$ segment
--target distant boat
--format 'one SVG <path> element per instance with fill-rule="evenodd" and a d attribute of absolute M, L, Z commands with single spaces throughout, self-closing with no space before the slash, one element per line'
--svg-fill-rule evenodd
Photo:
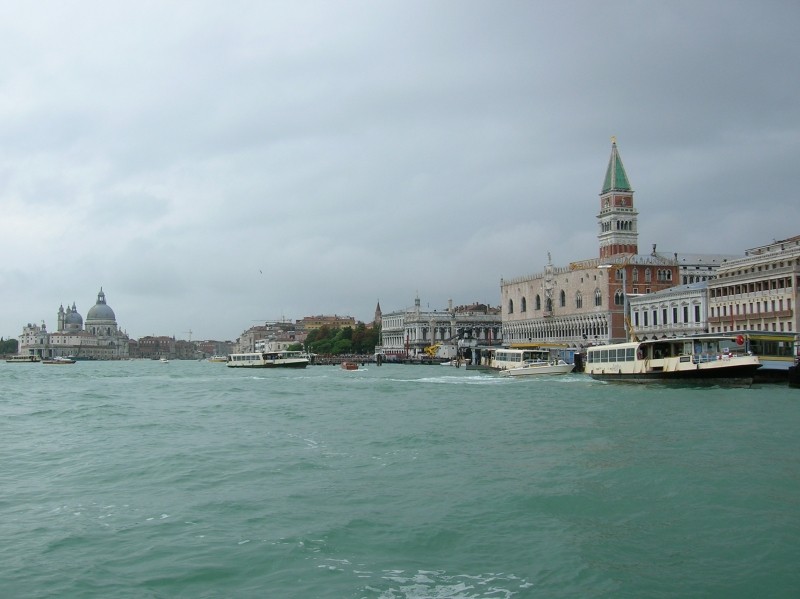
<path fill-rule="evenodd" d="M 211 357 L 207 358 L 207 361 L 211 362 L 222 363 L 227 362 L 229 358 L 225 355 L 212 355 Z"/>
<path fill-rule="evenodd" d="M 341 363 L 341 368 L 345 370 L 358 370 L 359 368 L 358 364 L 354 362 L 345 361 Z"/>
<path fill-rule="evenodd" d="M 43 359 L 42 362 L 44 364 L 49 364 L 62 365 L 75 364 L 77 360 L 67 357 L 59 356 L 53 358 Z"/>
<path fill-rule="evenodd" d="M 41 361 L 40 356 L 32 355 L 15 355 L 6 359 L 6 363 L 37 363 Z"/>
<path fill-rule="evenodd" d="M 227 367 L 234 368 L 273 368 L 277 367 L 290 368 L 305 368 L 309 363 L 308 355 L 300 351 L 278 351 L 276 352 L 253 352 L 237 354 L 231 354 L 227 363 Z"/>
<path fill-rule="evenodd" d="M 169 360 L 165 357 L 161 357 L 160 360 L 161 363 L 169 363 Z"/>

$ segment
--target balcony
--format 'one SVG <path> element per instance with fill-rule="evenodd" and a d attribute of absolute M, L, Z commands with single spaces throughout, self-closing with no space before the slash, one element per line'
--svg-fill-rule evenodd
<path fill-rule="evenodd" d="M 709 317 L 708 320 L 710 324 L 725 323 L 733 321 L 736 322 L 742 322 L 750 320 L 773 319 L 790 318 L 794 315 L 792 310 L 775 310 L 777 311 L 758 312 L 754 313 L 731 315 L 713 317 Z"/>

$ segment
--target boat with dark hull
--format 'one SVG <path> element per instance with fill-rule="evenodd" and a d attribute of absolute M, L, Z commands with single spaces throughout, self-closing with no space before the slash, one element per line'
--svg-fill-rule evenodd
<path fill-rule="evenodd" d="M 4 360 L 8 363 L 37 363 L 41 362 L 41 358 L 36 355 L 14 355 Z"/>
<path fill-rule="evenodd" d="M 639 383 L 662 382 L 679 382 L 695 384 L 750 386 L 756 372 L 761 366 L 759 358 L 743 350 L 741 337 L 722 335 L 714 336 L 703 335 L 678 338 L 651 340 L 590 347 L 586 353 L 585 372 L 596 380 Z"/>
<path fill-rule="evenodd" d="M 273 351 L 269 352 L 253 352 L 228 355 L 227 367 L 236 368 L 304 368 L 308 365 L 310 361 L 306 353 L 298 351 Z"/>
<path fill-rule="evenodd" d="M 788 381 L 789 387 L 796 388 L 800 388 L 800 361 L 796 361 L 794 366 L 789 367 L 788 372 Z"/>

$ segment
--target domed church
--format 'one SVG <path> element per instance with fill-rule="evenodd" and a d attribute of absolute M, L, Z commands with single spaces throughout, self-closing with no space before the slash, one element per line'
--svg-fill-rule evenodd
<path fill-rule="evenodd" d="M 117 332 L 117 326 L 115 314 L 111 307 L 107 305 L 104 292 L 101 288 L 98 294 L 97 302 L 88 312 L 85 325 L 85 331 L 98 337 L 108 337 L 115 336 Z"/>
<path fill-rule="evenodd" d="M 43 357 L 70 356 L 81 359 L 109 360 L 129 358 L 129 336 L 118 328 L 114 311 L 106 302 L 105 294 L 102 287 L 97 296 L 96 304 L 89 309 L 85 321 L 78 312 L 75 303 L 65 309 L 63 304 L 59 307 L 57 318 L 57 332 L 48 333 L 45 324 L 38 325 L 28 324 L 19 338 L 19 353 L 37 355 Z"/>

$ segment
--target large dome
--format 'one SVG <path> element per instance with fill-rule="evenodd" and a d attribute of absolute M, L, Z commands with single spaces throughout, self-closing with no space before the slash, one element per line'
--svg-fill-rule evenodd
<path fill-rule="evenodd" d="M 87 323 L 90 321 L 115 321 L 115 316 L 114 312 L 106 303 L 104 294 L 101 287 L 101 289 L 98 295 L 97 302 L 87 313 Z"/>

